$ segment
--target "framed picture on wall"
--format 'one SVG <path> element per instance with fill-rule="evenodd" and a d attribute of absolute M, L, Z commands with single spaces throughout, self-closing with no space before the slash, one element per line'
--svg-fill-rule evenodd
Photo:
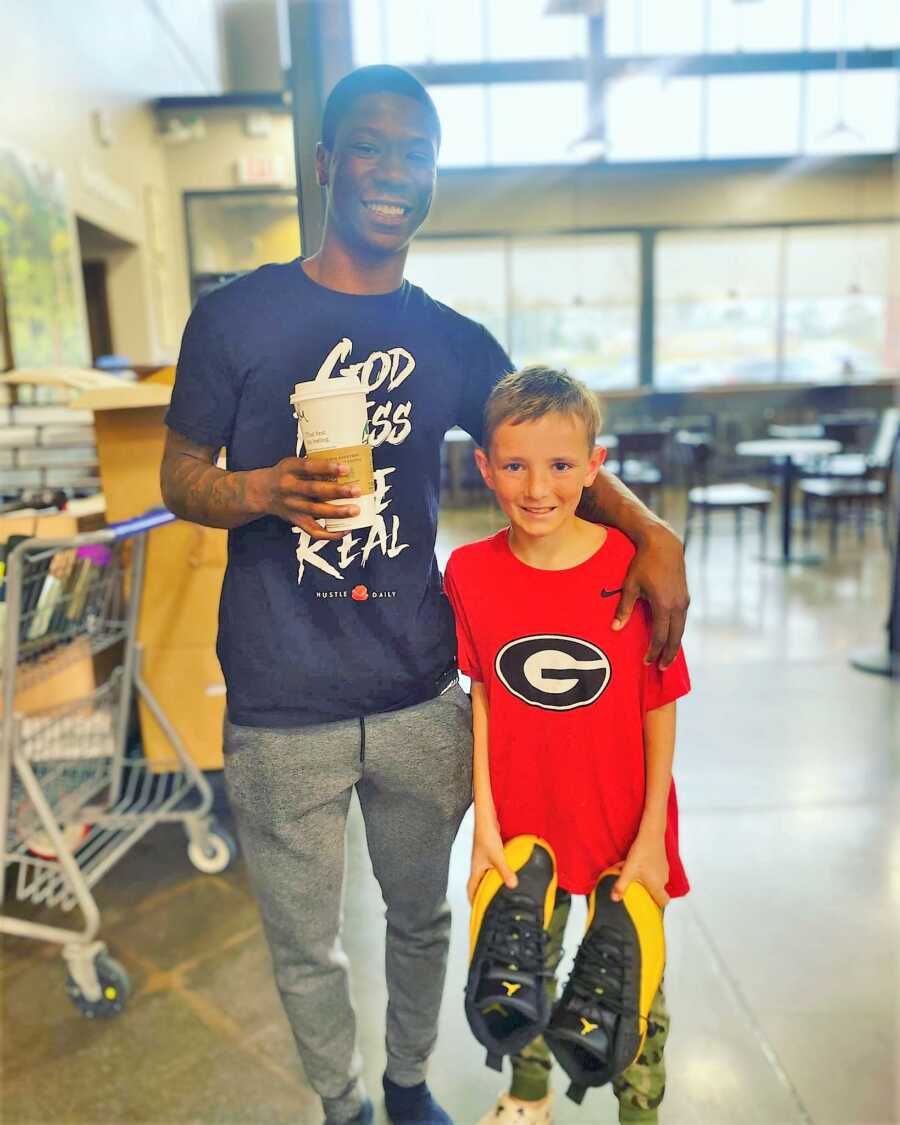
<path fill-rule="evenodd" d="M 58 364 L 84 365 L 90 360 L 74 222 L 66 205 L 62 175 L 57 170 L 16 149 L 0 147 L 0 282 L 5 293 L 6 325 L 2 332 L 18 366 L 42 366 Z"/>
<path fill-rule="evenodd" d="M 0 255 L 0 371 L 11 369 L 13 365 L 13 359 L 6 310 L 6 301 L 3 280 L 2 257 Z"/>

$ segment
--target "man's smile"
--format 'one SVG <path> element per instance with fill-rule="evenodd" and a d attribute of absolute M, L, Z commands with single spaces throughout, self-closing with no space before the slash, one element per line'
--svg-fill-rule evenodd
<path fill-rule="evenodd" d="M 405 203 L 384 199 L 368 199 L 363 201 L 364 207 L 371 213 L 381 219 L 392 221 L 403 219 L 410 213 L 411 207 Z"/>

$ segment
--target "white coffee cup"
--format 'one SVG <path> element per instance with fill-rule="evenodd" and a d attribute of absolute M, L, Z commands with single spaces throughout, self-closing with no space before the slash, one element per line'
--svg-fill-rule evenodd
<path fill-rule="evenodd" d="M 340 478 L 344 486 L 357 485 L 361 490 L 361 496 L 328 501 L 333 505 L 344 507 L 350 505 L 359 506 L 358 516 L 319 520 L 328 531 L 346 531 L 370 526 L 375 522 L 376 512 L 372 449 L 368 442 L 368 421 L 365 389 L 356 375 L 343 375 L 329 378 L 298 383 L 290 399 L 298 422 L 297 457 L 302 455 L 310 461 L 335 461 L 348 466 L 350 475 Z"/>

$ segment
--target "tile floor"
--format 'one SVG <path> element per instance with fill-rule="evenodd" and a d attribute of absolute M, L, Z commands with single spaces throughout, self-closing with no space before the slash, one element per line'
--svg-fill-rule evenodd
<path fill-rule="evenodd" d="M 900 981 L 900 818 L 896 801 L 899 693 L 896 682 L 855 672 L 846 659 L 852 646 L 881 644 L 888 592 L 886 556 L 873 530 L 863 547 L 846 539 L 836 560 L 819 567 L 785 569 L 756 559 L 750 536 L 739 559 L 725 531 L 713 537 L 705 562 L 695 542 L 689 552 L 693 602 L 686 648 L 696 689 L 680 707 L 677 771 L 682 807 L 683 850 L 693 893 L 668 911 L 668 994 L 673 1015 L 667 1097 L 659 1119 L 669 1125 L 881 1125 L 898 1121 L 898 985 Z M 90 1024 L 65 999 L 61 962 L 55 948 L 6 938 L 2 971 L 2 1121 L 16 1123 L 241 1122 L 317 1125 L 322 1115 L 302 1076 L 274 987 L 254 905 L 241 863 L 221 876 L 201 876 L 189 865 L 179 829 L 160 828 L 147 836 L 98 887 L 104 938 L 132 973 L 135 993 L 119 1019 Z M 466 955 L 465 885 L 470 827 L 466 821 L 454 851 L 451 879 L 454 925 L 447 987 L 431 1085 L 458 1125 L 474 1125 L 501 1086 L 466 1027 L 461 1003 Z M 345 944 L 351 959 L 366 1079 L 373 1092 L 380 1088 L 384 1003 L 382 906 L 365 851 L 361 821 L 355 808 L 350 820 Z M 448 512 L 441 525 L 440 552 L 497 526 L 493 512 Z M 615 1122 L 615 1100 L 606 1090 L 592 1092 L 581 1109 L 559 1098 L 558 1125 Z M 569 933 L 575 941 L 584 908 L 576 906 Z"/>

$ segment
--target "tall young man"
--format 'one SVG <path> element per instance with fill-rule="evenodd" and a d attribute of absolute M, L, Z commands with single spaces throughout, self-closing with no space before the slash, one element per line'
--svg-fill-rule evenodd
<path fill-rule="evenodd" d="M 434 1046 L 450 926 L 446 895 L 450 848 L 471 796 L 470 706 L 457 681 L 453 622 L 434 555 L 443 432 L 456 423 L 480 440 L 482 408 L 491 388 L 513 365 L 491 334 L 402 279 L 409 242 L 428 214 L 434 193 L 441 124 L 427 91 L 407 71 L 368 66 L 339 81 L 326 103 L 317 155 L 317 178 L 328 194 L 325 233 L 318 253 L 302 261 L 266 266 L 200 300 L 186 327 L 171 406 L 162 472 L 163 497 L 186 520 L 229 529 L 229 559 L 222 592 L 218 653 L 228 686 L 225 780 L 259 903 L 279 988 L 307 1075 L 333 1125 L 370 1121 L 339 934 L 346 816 L 354 787 L 364 816 L 370 857 L 386 904 L 387 1064 L 383 1082 L 388 1115 L 393 1122 L 448 1123 L 425 1083 L 426 1062 Z M 337 464 L 314 467 L 295 457 L 296 425 L 288 400 L 297 381 L 353 370 L 366 386 L 379 511 L 374 527 L 344 534 L 324 532 L 316 520 L 357 511 Z M 649 657 L 670 663 L 678 648 L 687 602 L 681 545 L 625 488 L 601 472 L 591 502 L 639 546 L 619 612 L 624 623 L 639 592 L 650 600 L 656 624 Z M 214 465 L 221 447 L 227 448 L 227 472 Z"/>

